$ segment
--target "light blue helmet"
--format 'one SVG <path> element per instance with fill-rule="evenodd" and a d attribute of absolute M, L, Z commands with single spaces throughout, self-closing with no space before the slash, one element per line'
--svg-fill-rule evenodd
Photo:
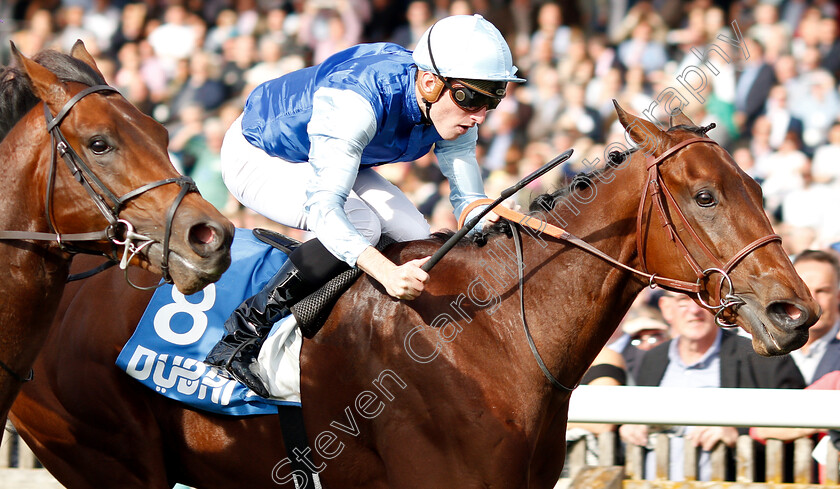
<path fill-rule="evenodd" d="M 511 52 L 504 38 L 496 27 L 479 14 L 450 16 L 439 20 L 422 35 L 413 54 L 413 58 L 419 69 L 433 73 L 445 78 L 450 78 L 504 82 L 523 82 L 527 80 L 515 76 L 517 69 L 512 63 Z"/>

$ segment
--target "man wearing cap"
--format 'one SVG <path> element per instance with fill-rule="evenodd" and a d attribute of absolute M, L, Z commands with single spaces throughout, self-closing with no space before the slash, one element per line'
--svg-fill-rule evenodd
<path fill-rule="evenodd" d="M 649 350 L 667 340 L 670 336 L 667 325 L 664 321 L 651 317 L 641 315 L 621 323 L 622 330 L 627 336 L 627 343 L 621 353 L 625 361 L 627 370 L 634 382 L 638 375 L 638 371 L 644 354 Z"/>
<path fill-rule="evenodd" d="M 429 237 L 430 224 L 399 189 L 372 170 L 375 165 L 412 161 L 434 149 L 440 167 L 450 184 L 450 198 L 456 218 L 474 200 L 486 197 L 475 153 L 478 126 L 505 95 L 507 82 L 525 82 L 516 75 L 509 47 L 498 30 L 480 15 L 459 15 L 441 19 L 425 32 L 413 53 L 392 43 L 361 44 L 335 54 L 322 63 L 261 84 L 249 95 L 243 113 L 228 130 L 221 153 L 223 178 L 231 193 L 245 206 L 283 225 L 312 231 L 316 237 L 299 246 L 261 292 L 244 302 L 225 323 L 227 334 L 208 355 L 206 362 L 221 367 L 260 395 L 268 394 L 252 370 L 261 344 L 274 322 L 287 315 L 290 306 L 348 267 L 358 267 L 382 285 L 390 296 L 412 300 L 423 291 L 429 275 L 420 268 L 428 257 L 397 265 L 374 248 L 383 234 L 399 242 Z"/>

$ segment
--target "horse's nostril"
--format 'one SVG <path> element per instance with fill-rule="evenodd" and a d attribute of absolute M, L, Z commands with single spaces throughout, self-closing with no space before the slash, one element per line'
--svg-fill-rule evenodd
<path fill-rule="evenodd" d="M 206 245 L 213 243 L 217 238 L 217 233 L 212 227 L 206 224 L 199 224 L 192 227 L 189 234 L 191 244 Z"/>
<path fill-rule="evenodd" d="M 783 325 L 789 327 L 796 327 L 805 323 L 808 319 L 808 312 L 804 307 L 792 302 L 782 301 L 771 303 L 767 310 L 769 317 L 774 320 L 777 324 Z"/>
<path fill-rule="evenodd" d="M 792 304 L 786 304 L 782 307 L 784 307 L 784 311 L 791 319 L 795 320 L 799 319 L 802 314 L 801 310 Z"/>

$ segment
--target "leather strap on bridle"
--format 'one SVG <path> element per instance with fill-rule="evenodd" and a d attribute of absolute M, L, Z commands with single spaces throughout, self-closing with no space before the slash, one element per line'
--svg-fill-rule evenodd
<path fill-rule="evenodd" d="M 689 235 L 712 261 L 716 269 L 728 274 L 742 259 L 758 248 L 773 241 L 781 241 L 781 237 L 775 234 L 762 237 L 747 245 L 725 264 L 715 257 L 695 232 L 678 206 L 676 201 L 662 180 L 658 170 L 660 164 L 667 158 L 686 146 L 696 143 L 718 144 L 709 138 L 693 138 L 681 142 L 666 151 L 657 158 L 650 158 L 646 166 L 648 173 L 648 192 L 643 193 L 640 202 L 637 223 L 636 239 L 642 270 L 637 270 L 617 260 L 562 228 L 499 205 L 493 211 L 500 216 L 520 225 L 528 227 L 572 244 L 613 265 L 643 278 L 652 287 L 657 286 L 676 291 L 695 294 L 701 291 L 700 280 L 707 275 L 710 269 L 703 269 L 687 248 L 677 232 L 666 210 L 662 198 L 663 192 L 669 204 L 668 209 L 673 210 L 688 231 Z M 697 282 L 689 282 L 648 273 L 644 257 L 644 250 L 642 240 L 642 218 L 648 193 L 663 223 L 669 232 L 669 237 L 680 250 L 698 278 Z M 473 202 L 461 213 L 457 226 L 462 227 L 466 217 L 474 208 L 491 203 L 492 199 L 480 199 Z"/>
<path fill-rule="evenodd" d="M 132 232 L 133 228 L 127 221 L 120 219 L 119 214 L 127 202 L 154 188 L 173 183 L 177 184 L 182 188 L 167 211 L 164 234 L 161 268 L 165 283 L 173 283 L 169 273 L 168 260 L 172 221 L 176 211 L 186 194 L 199 191 L 194 182 L 189 176 L 180 176 L 149 183 L 118 197 L 89 167 L 66 139 L 60 129 L 60 124 L 75 104 L 87 95 L 98 92 L 120 92 L 109 85 L 96 85 L 84 89 L 69 99 L 54 118 L 51 114 L 49 108 L 44 102 L 45 126 L 51 137 L 51 149 L 50 166 L 45 200 L 47 224 L 52 232 L 0 231 L 0 240 L 24 240 L 55 241 L 63 251 L 70 253 L 85 253 L 105 256 L 112 261 L 119 261 L 114 251 L 113 256 L 97 251 L 68 246 L 69 242 L 94 241 L 110 241 L 116 245 L 126 245 L 125 254 L 138 249 L 133 243 L 134 239 L 144 240 L 148 243 L 153 240 Z M 52 195 L 56 172 L 56 154 L 62 157 L 75 179 L 87 192 L 100 212 L 109 224 L 104 230 L 82 233 L 61 233 L 57 231 L 52 214 Z"/>
<path fill-rule="evenodd" d="M 527 322 L 524 295 L 524 264 L 523 250 L 518 226 L 513 226 L 512 234 L 515 246 L 517 260 L 519 295 L 520 313 L 524 331 L 530 349 L 537 363 L 544 375 L 554 387 L 562 391 L 571 392 L 578 386 L 568 387 L 559 381 L 551 372 L 545 364 L 539 353 Z"/>
<path fill-rule="evenodd" d="M 686 146 L 696 143 L 719 145 L 716 141 L 701 136 L 682 141 L 656 157 L 648 155 L 646 165 L 648 175 L 647 184 L 647 191 L 642 194 L 637 215 L 637 227 L 636 238 L 640 264 L 643 271 L 648 272 L 642 234 L 644 209 L 649 194 L 652 202 L 652 209 L 656 209 L 662 226 L 667 229 L 669 239 L 675 244 L 697 277 L 698 281 L 707 276 L 710 270 L 722 271 L 720 281 L 712 290 L 717 292 L 716 300 L 720 301 L 721 290 L 725 276 L 729 274 L 738 262 L 757 248 L 774 241 L 781 241 L 781 237 L 775 234 L 767 235 L 752 242 L 739 251 L 727 264 L 723 264 L 709 249 L 690 224 L 660 174 L 659 167 L 662 162 Z M 712 264 L 712 267 L 703 268 L 691 253 L 683 240 L 676 231 L 676 227 L 670 218 L 671 213 L 677 217 L 692 240 Z M 667 212 L 663 199 L 663 194 L 668 203 Z"/>

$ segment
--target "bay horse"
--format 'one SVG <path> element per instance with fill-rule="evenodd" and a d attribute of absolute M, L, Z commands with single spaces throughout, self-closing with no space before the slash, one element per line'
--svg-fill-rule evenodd
<path fill-rule="evenodd" d="M 458 244 L 433 269 L 425 292 L 414 301 L 393 300 L 373 281 L 363 275 L 338 301 L 319 334 L 303 343 L 301 354 L 301 400 L 311 450 L 302 452 L 327 488 L 395 489 L 461 488 L 550 489 L 556 484 L 564 462 L 568 402 L 573 389 L 642 289 L 652 284 L 688 293 L 712 307 L 725 305 L 720 320 L 737 323 L 752 332 L 754 349 L 766 355 L 782 354 L 802 345 L 819 314 L 816 303 L 794 270 L 762 208 L 761 188 L 736 166 L 730 155 L 683 115 L 674 117 L 667 131 L 616 106 L 619 120 L 642 150 L 614 153 L 609 170 L 582 176 L 571 190 L 537 198 L 544 222 L 567 230 L 559 239 L 541 231 L 488 234 L 484 247 L 465 241 Z M 154 393 L 114 367 L 114 361 L 140 319 L 152 293 L 127 289 L 114 274 L 103 274 L 69 288 L 36 368 L 38 378 L 24 388 L 10 415 L 20 434 L 59 481 L 71 488 L 166 488 L 177 482 L 202 488 L 294 486 L 277 416 L 228 417 L 194 410 Z M 386 255 L 398 263 L 432 254 L 443 242 L 433 238 L 388 246 Z M 590 244 L 605 256 L 583 249 Z"/>
<path fill-rule="evenodd" d="M 138 110 L 105 81 L 94 60 L 79 40 L 68 55 L 46 50 L 29 59 L 11 45 L 15 66 L 0 68 L 0 181 L 0 261 L 3 279 L 0 285 L 0 413 L 3 423 L 21 384 L 30 378 L 30 369 L 45 339 L 68 278 L 72 258 L 80 252 L 104 255 L 123 266 L 136 265 L 162 276 L 186 293 L 192 293 L 217 280 L 229 265 L 233 225 L 198 194 L 192 180 L 179 174 L 169 160 L 167 131 L 161 125 Z"/>

